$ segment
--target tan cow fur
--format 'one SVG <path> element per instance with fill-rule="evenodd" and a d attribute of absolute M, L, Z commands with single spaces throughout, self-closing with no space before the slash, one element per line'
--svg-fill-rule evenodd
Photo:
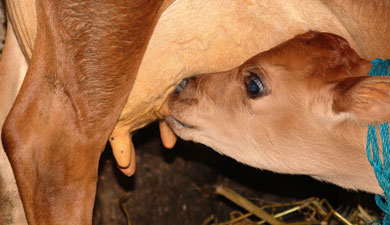
<path fill-rule="evenodd" d="M 15 28 L 16 32 L 16 36 L 19 42 L 21 47 L 21 51 L 22 51 L 27 61 L 29 61 L 32 55 L 32 53 L 36 36 L 37 29 L 36 0 L 6 0 L 7 12 L 10 24 Z"/>

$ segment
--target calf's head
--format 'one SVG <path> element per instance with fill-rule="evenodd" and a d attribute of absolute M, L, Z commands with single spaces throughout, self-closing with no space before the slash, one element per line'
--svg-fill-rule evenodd
<path fill-rule="evenodd" d="M 230 71 L 220 73 L 201 75 L 189 80 L 170 96 L 168 102 L 171 115 L 165 119 L 177 134 L 184 139 L 202 143 L 245 164 L 282 173 L 307 174 L 319 179 L 329 181 L 348 188 L 365 190 L 375 192 L 379 190 L 373 173 L 364 154 L 366 124 L 381 122 L 390 119 L 390 80 L 383 77 L 367 77 L 370 66 L 367 60 L 361 59 L 342 37 L 331 34 L 311 31 L 295 37 L 267 51 L 253 57 L 240 66 Z M 373 185 L 359 184 L 361 178 L 371 181 Z"/>

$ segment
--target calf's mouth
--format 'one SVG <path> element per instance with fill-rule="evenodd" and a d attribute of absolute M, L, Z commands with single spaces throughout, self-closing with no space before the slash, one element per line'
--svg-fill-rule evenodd
<path fill-rule="evenodd" d="M 182 122 L 174 117 L 175 116 L 169 116 L 165 118 L 165 119 L 170 126 L 172 127 L 172 126 L 176 127 L 180 129 L 183 128 L 192 129 L 195 127 L 190 125 L 189 125 L 183 122 Z"/>

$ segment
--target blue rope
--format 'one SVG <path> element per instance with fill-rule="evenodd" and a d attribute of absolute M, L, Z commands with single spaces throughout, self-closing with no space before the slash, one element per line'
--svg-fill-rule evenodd
<path fill-rule="evenodd" d="M 380 135 L 382 143 L 382 160 L 381 160 L 378 142 L 377 130 L 375 125 L 369 125 L 367 135 L 367 145 L 366 149 L 369 162 L 374 167 L 374 171 L 380 186 L 383 189 L 384 193 L 383 195 L 376 195 L 375 198 L 376 203 L 380 209 L 386 213 L 385 217 L 383 218 L 382 225 L 390 225 L 390 154 L 389 131 L 389 126 L 388 122 L 378 125 Z M 373 64 L 372 68 L 369 74 L 371 76 L 390 76 L 390 59 L 384 60 L 378 58 L 369 63 Z"/>

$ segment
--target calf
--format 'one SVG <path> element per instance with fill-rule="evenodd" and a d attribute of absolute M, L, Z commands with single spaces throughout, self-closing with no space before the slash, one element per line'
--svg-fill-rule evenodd
<path fill-rule="evenodd" d="M 375 193 L 381 193 L 381 189 L 375 177 L 373 169 L 367 159 L 365 148 L 367 129 L 367 124 L 383 122 L 390 120 L 390 79 L 383 77 L 371 77 L 367 75 L 371 67 L 368 60 L 361 59 L 342 37 L 332 34 L 309 31 L 253 57 L 240 66 L 232 70 L 220 73 L 201 75 L 188 81 L 185 87 L 169 97 L 168 105 L 171 115 L 165 119 L 176 133 L 184 139 L 202 143 L 211 147 L 219 152 L 251 166 L 280 173 L 309 175 L 320 180 L 330 182 L 349 189 L 360 190 Z"/>

